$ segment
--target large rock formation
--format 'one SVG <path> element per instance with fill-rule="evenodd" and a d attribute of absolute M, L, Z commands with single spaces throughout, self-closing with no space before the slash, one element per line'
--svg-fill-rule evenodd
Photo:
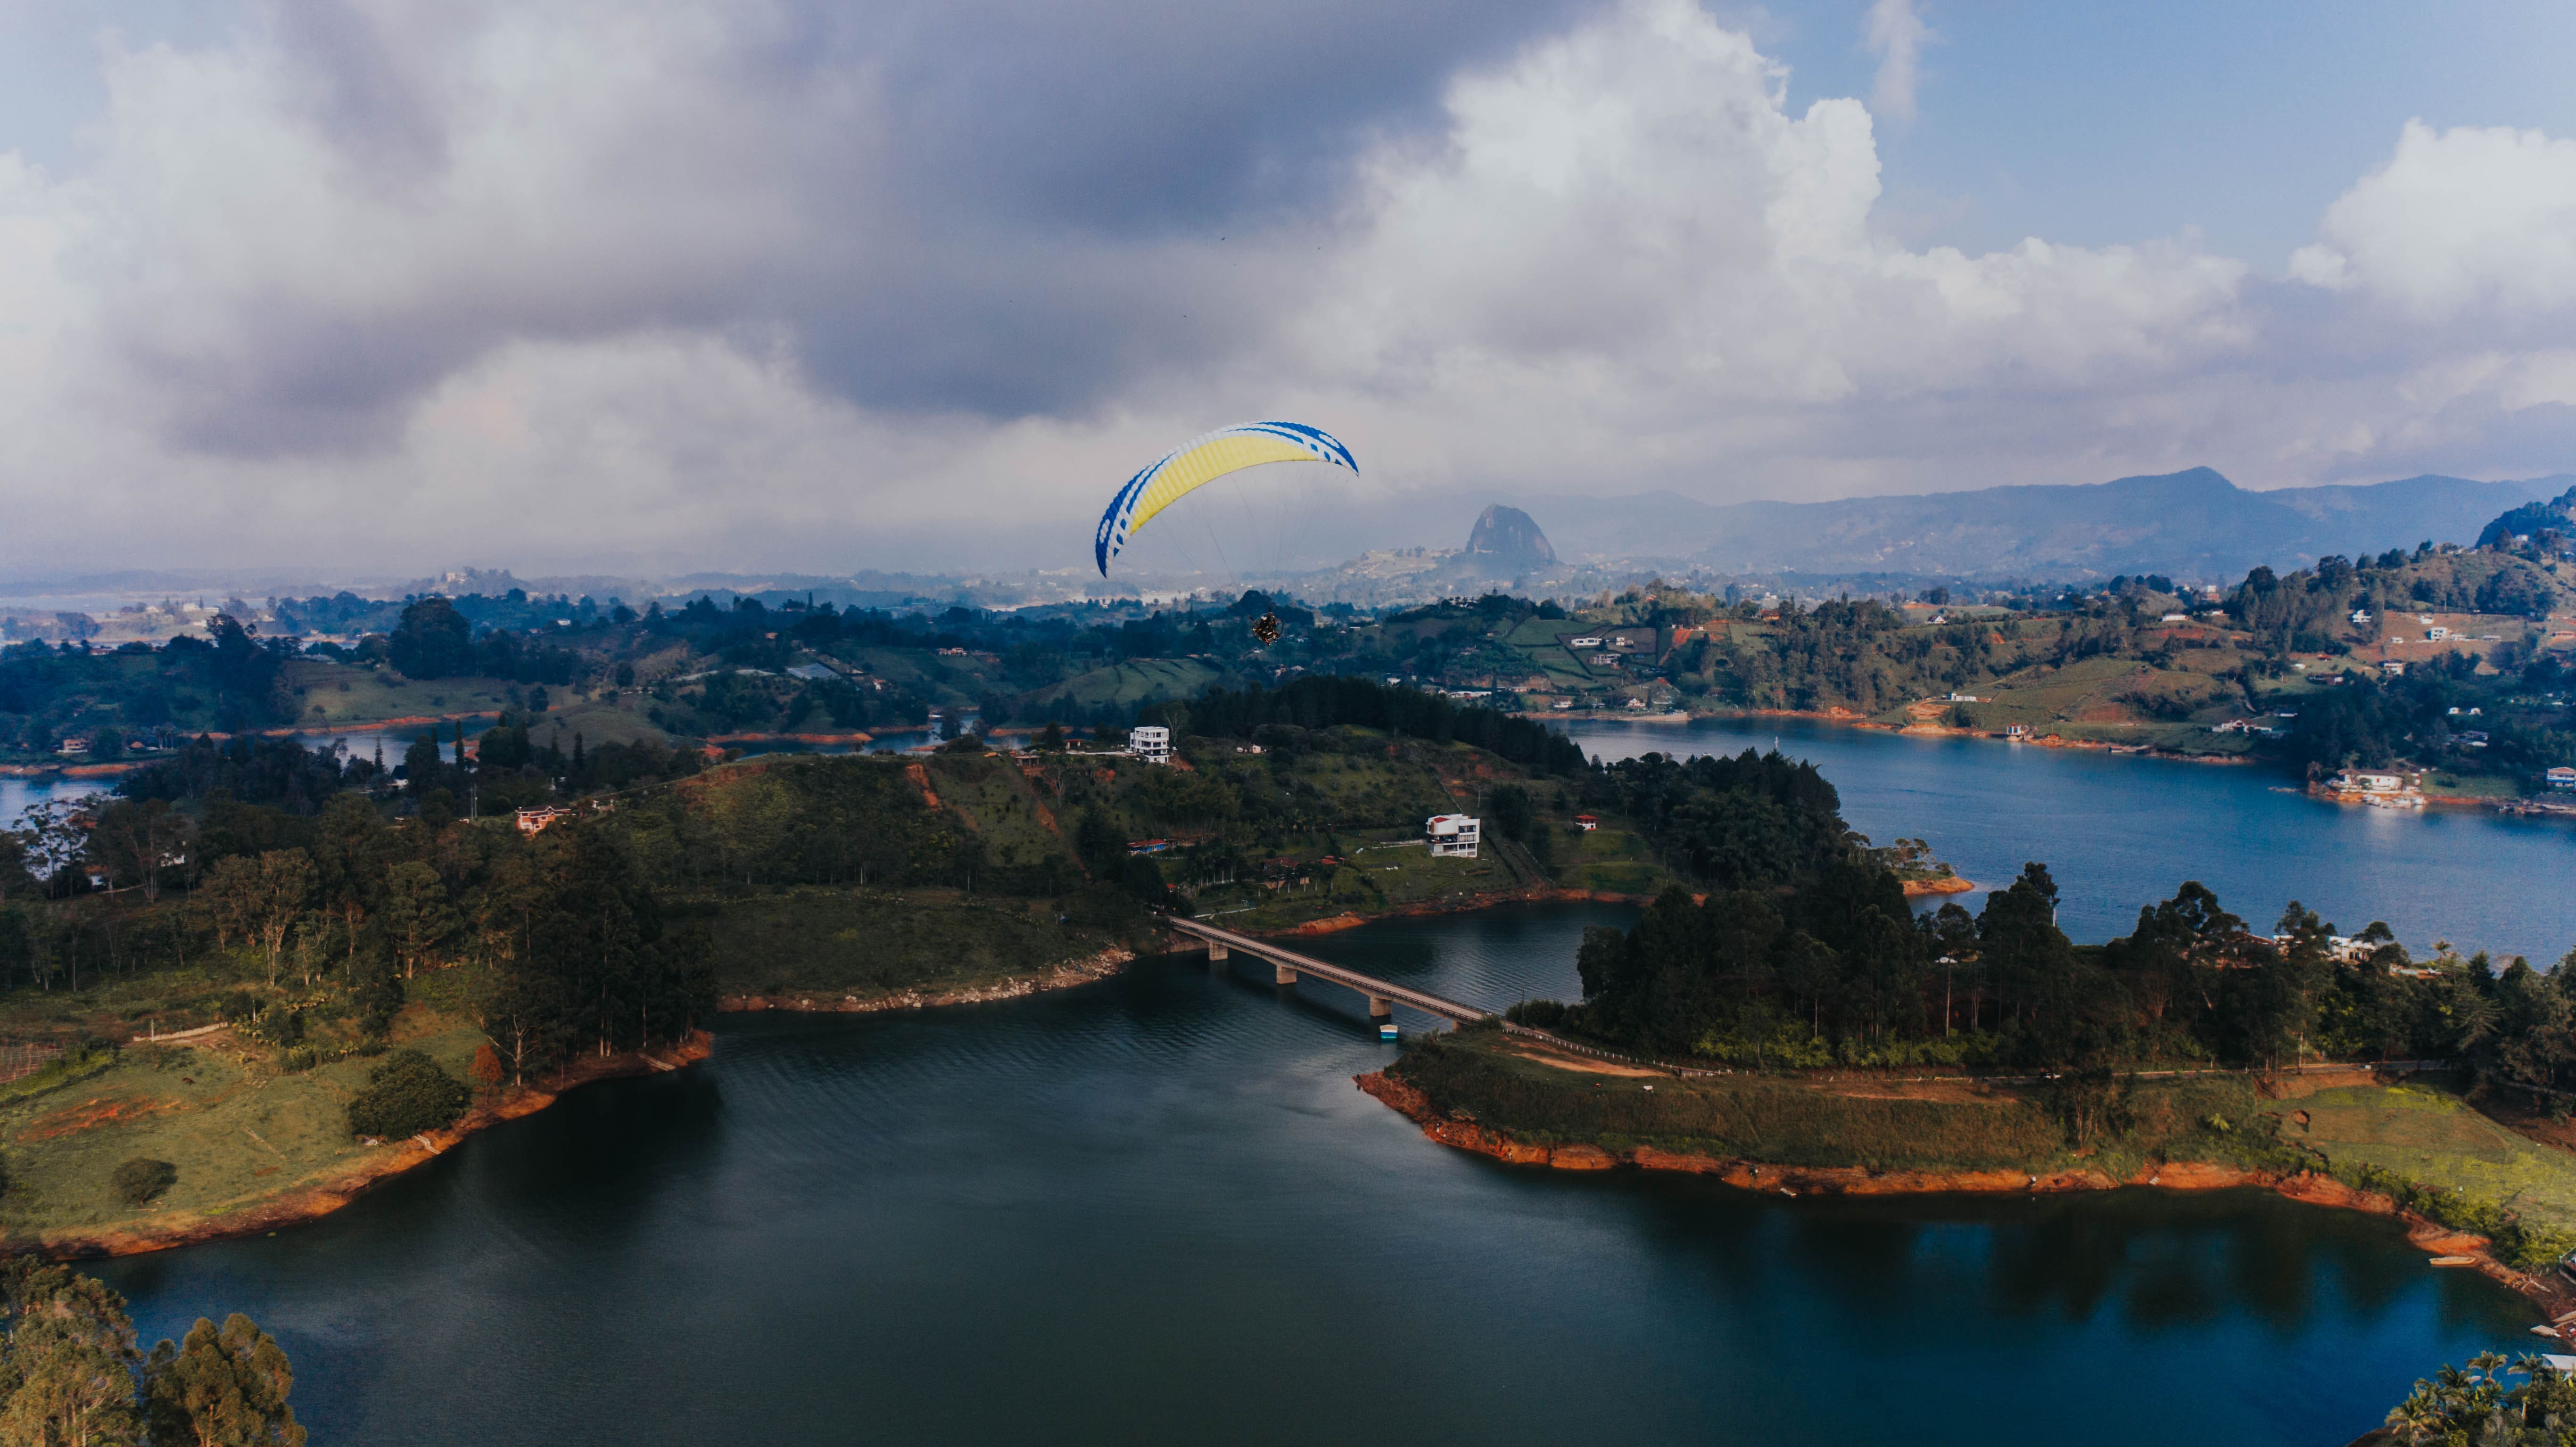
<path fill-rule="evenodd" d="M 1518 568 L 1556 562 L 1556 553 L 1539 527 L 1525 511 L 1501 505 L 1488 505 L 1478 517 L 1464 551 L 1473 558 Z"/>

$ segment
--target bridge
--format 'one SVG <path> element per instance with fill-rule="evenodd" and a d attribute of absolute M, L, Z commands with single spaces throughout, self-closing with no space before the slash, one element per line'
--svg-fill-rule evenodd
<path fill-rule="evenodd" d="M 1466 1024 L 1494 1018 L 1495 1012 L 1390 982 L 1286 949 L 1276 944 L 1175 915 L 1164 922 L 1183 940 L 1206 945 L 1212 966 L 1225 963 L 1236 950 L 1272 963 L 1278 985 L 1293 985 L 1301 975 L 1349 988 L 1362 994 L 1369 1001 L 1369 1013 L 1383 1040 L 1396 1038 L 1391 1008 L 1397 1003 L 1455 1023 Z"/>

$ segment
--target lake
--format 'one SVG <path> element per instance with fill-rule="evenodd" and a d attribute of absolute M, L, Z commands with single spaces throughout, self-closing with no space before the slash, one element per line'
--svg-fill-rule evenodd
<path fill-rule="evenodd" d="M 245 1309 L 280 1336 L 296 1361 L 298 1409 L 322 1443 L 1027 1442 L 1837 1444 L 2338 1444 L 2371 1427 L 2417 1376 L 2483 1348 L 2527 1348 L 2528 1308 L 2476 1274 L 2429 1269 L 2392 1222 L 2249 1194 L 1833 1201 L 1752 1196 L 1695 1178 L 1519 1169 L 1438 1146 L 1350 1083 L 1388 1060 L 1353 994 L 1167 958 L 1098 985 L 989 1006 L 869 1017 L 727 1017 L 702 1067 L 577 1091 L 548 1112 L 487 1132 L 330 1218 L 270 1236 L 100 1264 L 153 1341 L 206 1312 Z M 1313 941 L 1314 952 L 1472 1002 L 1569 993 L 1581 929 L 1633 917 L 1609 905 L 1541 905 L 1382 923 Z"/>
<path fill-rule="evenodd" d="M 0 776 L 0 829 L 14 827 L 29 808 L 60 798 L 76 798 L 107 792 L 116 781 L 112 778 L 103 779 L 29 778 Z"/>
<path fill-rule="evenodd" d="M 1981 885 L 2007 885 L 2027 860 L 2046 862 L 2061 890 L 2060 923 L 2078 941 L 2097 942 L 2133 930 L 2139 908 L 2171 896 L 2179 882 L 2197 878 L 2251 924 L 2267 929 L 2294 897 L 2349 933 L 2382 919 L 2419 955 L 2441 940 L 2547 966 L 2576 946 L 2576 891 L 2566 886 L 2576 859 L 2576 822 L 2451 808 L 2404 811 L 2334 805 L 2308 798 L 2277 767 L 2219 765 L 1973 739 L 1913 736 L 1789 719 L 1710 719 L 1684 726 L 1577 720 L 1564 728 L 1592 756 L 1615 759 L 1654 751 L 1689 754 L 1779 749 L 1815 763 L 1839 792 L 1846 819 L 1878 843 L 1919 836 L 1964 876 Z M 1954 897 L 1973 911 L 1980 897 Z"/>

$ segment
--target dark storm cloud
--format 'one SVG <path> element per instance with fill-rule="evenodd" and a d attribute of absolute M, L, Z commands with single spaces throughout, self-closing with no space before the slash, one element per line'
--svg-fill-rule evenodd
<path fill-rule="evenodd" d="M 246 150 L 224 164 L 317 170 L 288 180 L 252 177 L 245 190 L 300 189 L 303 214 L 237 214 L 238 228 L 307 226 L 341 233 L 319 267 L 277 267 L 175 233 L 146 240 L 172 273 L 121 297 L 108 322 L 126 359 L 160 392 L 166 428 L 181 445 L 246 456 L 389 445 L 423 392 L 497 348 L 518 340 L 581 341 L 665 328 L 711 330 L 780 345 L 817 387 L 868 408 L 1007 417 L 1088 412 L 1149 372 L 1192 373 L 1252 343 L 1298 285 L 1271 265 L 1285 237 L 1330 237 L 1361 146 L 1429 123 L 1447 77 L 1564 20 L 1566 2 L 1362 4 L 791 5 L 632 18 L 615 6 L 568 14 L 599 43 L 592 57 L 552 35 L 563 95 L 530 95 L 493 80 L 534 23 L 522 11 L 292 4 L 271 11 L 264 57 L 280 120 L 307 149 Z"/>

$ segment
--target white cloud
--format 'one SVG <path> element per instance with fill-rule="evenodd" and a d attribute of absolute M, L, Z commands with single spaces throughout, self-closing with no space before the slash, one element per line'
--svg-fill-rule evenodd
<path fill-rule="evenodd" d="M 1870 50 L 1881 58 L 1871 97 L 1873 108 L 1879 115 L 1901 123 L 1911 123 L 1917 112 L 1918 58 L 1921 47 L 1939 38 L 1918 15 L 1914 0 L 1875 0 L 1864 18 L 1864 34 Z"/>
<path fill-rule="evenodd" d="M 1052 99 L 994 135 L 993 57 L 925 46 L 899 55 L 877 30 L 820 33 L 785 7 L 656 0 L 460 6 L 384 1 L 189 47 L 112 50 L 95 167 L 58 178 L 0 157 L 0 572 L 228 559 L 402 567 L 630 555 L 694 566 L 968 566 L 1032 561 L 1025 538 L 1060 532 L 1075 560 L 1101 496 L 1140 459 L 1219 420 L 1286 413 L 1332 426 L 1360 450 L 1367 495 L 1451 488 L 1811 496 L 2102 477 L 2210 462 L 2254 484 L 2413 471 L 2554 471 L 2576 440 L 2570 203 L 2576 144 L 2525 133 L 2406 130 L 2390 160 L 2334 205 L 2286 286 L 2179 239 L 2085 248 L 2032 239 L 1990 255 L 1901 245 L 1881 221 L 1877 126 L 1926 32 L 1910 7 L 1882 4 L 1881 94 L 1787 108 L 1785 71 L 1689 0 L 1627 0 L 1467 60 L 1442 53 L 1438 84 L 1335 130 L 1292 108 L 1279 133 L 1340 139 L 1283 149 L 1248 123 L 1236 151 L 1195 156 L 1188 108 L 1095 146 Z M 1152 192 L 1161 173 L 1217 178 Z"/>
<path fill-rule="evenodd" d="M 1329 301 L 1305 318 L 1310 379 L 1362 406 L 1392 398 L 1475 425 L 1396 437 L 1411 467 L 1470 452 L 1464 472 L 1567 470 L 1647 444 L 1672 461 L 1759 448 L 1814 446 L 1822 410 L 1856 411 L 1924 395 L 1981 397 L 1980 406 L 2063 404 L 2244 346 L 2236 302 L 2243 266 L 2172 245 L 2085 250 L 2035 241 L 1991 256 L 1903 249 L 1870 225 L 1881 182 L 1870 114 L 1852 100 L 1827 100 L 1788 114 L 1779 68 L 1684 0 L 1640 0 L 1571 35 L 1534 46 L 1508 66 L 1453 85 L 1445 144 L 1392 146 L 1367 162 L 1362 222 L 1336 263 Z"/>
<path fill-rule="evenodd" d="M 2334 290 L 2356 290 L 2395 303 L 2421 318 L 2447 319 L 2475 309 L 2556 309 L 2576 303 L 2576 140 L 2552 138 L 2539 131 L 2464 127 L 2438 132 L 2418 121 L 2408 122 L 2389 161 L 2334 201 L 2323 217 L 2319 243 L 2294 253 L 2290 270 L 2296 279 Z"/>

